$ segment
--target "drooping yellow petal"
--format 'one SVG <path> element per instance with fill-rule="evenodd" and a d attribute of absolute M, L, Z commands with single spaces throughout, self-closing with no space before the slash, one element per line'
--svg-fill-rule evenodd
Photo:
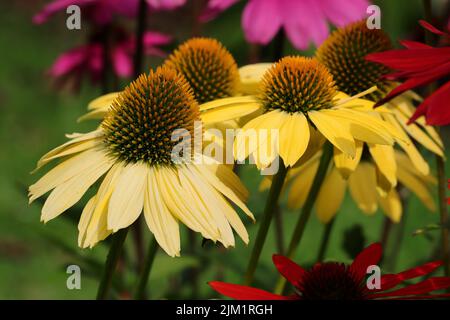
<path fill-rule="evenodd" d="M 356 154 L 353 158 L 334 147 L 334 152 L 333 157 L 335 166 L 339 171 L 343 178 L 347 179 L 350 175 L 356 168 L 360 161 L 362 155 L 364 143 L 358 140 L 355 140 Z"/>
<path fill-rule="evenodd" d="M 115 232 L 131 225 L 139 216 L 143 210 L 144 196 L 148 172 L 148 168 L 147 164 L 138 163 L 134 164 L 129 164 L 124 167 L 118 179 L 114 190 L 109 201 L 108 212 L 107 227 Z"/>
<path fill-rule="evenodd" d="M 384 145 L 372 144 L 368 144 L 369 151 L 376 165 L 378 170 L 383 177 L 381 179 L 377 179 L 378 183 L 377 185 L 385 192 L 389 192 L 390 189 L 394 188 L 397 184 L 397 166 L 393 147 Z"/>
<path fill-rule="evenodd" d="M 323 110 L 319 111 L 309 111 L 308 115 L 311 120 L 320 132 L 336 147 L 343 152 L 347 154 L 352 157 L 355 157 L 356 153 L 355 141 L 350 133 L 348 126 L 337 121 L 337 119 Z"/>
<path fill-rule="evenodd" d="M 410 139 L 407 134 L 402 131 L 402 127 L 394 117 L 395 116 L 386 114 L 382 117 L 394 127 L 396 127 L 398 131 L 403 135 L 402 139 L 397 141 L 400 146 L 407 154 L 416 168 L 420 172 L 425 175 L 429 175 L 429 165 L 421 155 Z"/>
<path fill-rule="evenodd" d="M 317 198 L 316 205 L 316 210 L 319 220 L 323 223 L 329 223 L 335 215 L 341 206 L 343 200 L 345 195 L 346 187 L 346 180 L 344 180 L 337 169 L 333 168 L 326 177 L 322 185 Z"/>
<path fill-rule="evenodd" d="M 420 96 L 411 91 L 406 93 L 392 100 L 391 102 L 394 108 L 401 111 L 405 115 L 407 119 L 411 118 L 415 111 L 415 107 L 413 106 L 413 102 L 411 102 L 411 97 L 408 99 L 402 96 L 407 95 L 413 95 L 412 99 L 419 101 L 423 101 Z M 425 117 L 421 117 L 416 119 L 415 123 L 419 124 L 428 134 L 439 147 L 443 150 L 444 146 L 442 140 L 437 132 L 433 127 L 426 124 Z M 417 100 L 418 97 L 421 100 Z"/>
<path fill-rule="evenodd" d="M 205 215 L 204 210 L 199 210 L 196 202 L 198 198 L 193 198 L 192 194 L 195 193 L 189 183 L 187 185 L 184 181 L 179 169 L 175 169 L 173 170 L 168 168 L 167 170 L 156 170 L 157 180 L 161 186 L 161 194 L 165 203 L 172 214 L 192 230 L 201 233 L 203 237 L 216 241 L 219 239 L 220 235 L 217 228 L 212 222 L 211 216 L 208 211 Z"/>
<path fill-rule="evenodd" d="M 370 143 L 392 145 L 394 141 L 393 133 L 395 129 L 381 119 L 379 115 L 374 112 L 370 113 L 365 111 L 356 110 L 345 108 L 341 108 L 337 109 L 323 110 L 328 114 L 334 117 L 335 120 L 345 124 L 348 126 L 352 135 L 355 139 Z"/>
<path fill-rule="evenodd" d="M 209 184 L 215 188 L 222 194 L 233 202 L 238 206 L 253 220 L 255 220 L 253 215 L 247 207 L 235 193 L 234 193 L 233 189 L 228 186 L 224 183 L 215 175 L 209 170 L 200 166 L 194 165 L 189 165 L 188 168 L 192 171 L 204 177 L 209 183 Z"/>
<path fill-rule="evenodd" d="M 84 244 L 86 236 L 87 228 L 91 219 L 93 212 L 95 208 L 96 196 L 93 196 L 87 203 L 84 208 L 80 217 L 80 219 L 78 225 L 78 229 L 79 233 L 78 238 L 78 246 L 84 248 Z"/>
<path fill-rule="evenodd" d="M 403 129 L 418 142 L 426 148 L 431 151 L 438 155 L 443 156 L 443 152 L 441 148 L 426 134 L 415 124 L 407 125 L 408 118 L 407 118 L 399 111 L 394 109 L 394 113 Z"/>
<path fill-rule="evenodd" d="M 294 113 L 287 116 L 286 120 L 281 128 L 279 145 L 280 145 L 279 153 L 286 166 L 294 166 L 306 151 L 310 138 L 309 126 L 306 117 L 301 113 Z"/>
<path fill-rule="evenodd" d="M 96 130 L 85 134 L 75 134 L 69 135 L 74 137 L 69 141 L 58 147 L 50 151 L 43 156 L 41 158 L 38 162 L 35 171 L 51 161 L 58 158 L 74 154 L 94 147 L 99 144 L 99 138 L 103 137 L 103 132 L 100 130 Z"/>
<path fill-rule="evenodd" d="M 380 206 L 386 215 L 387 216 L 389 217 L 391 221 L 395 223 L 399 223 L 401 219 L 402 215 L 402 204 L 399 196 L 395 188 L 394 188 L 390 190 L 390 191 L 385 197 L 381 196 L 379 196 L 379 200 Z"/>
<path fill-rule="evenodd" d="M 88 105 L 88 110 L 92 110 L 105 108 L 109 108 L 114 100 L 115 100 L 120 93 L 121 92 L 113 92 L 101 96 L 91 101 Z"/>
<path fill-rule="evenodd" d="M 175 257 L 180 255 L 180 236 L 178 222 L 172 215 L 163 200 L 157 179 L 154 171 L 157 170 L 165 170 L 163 169 L 149 168 L 144 199 L 144 216 L 150 230 L 154 235 L 157 242 L 169 256 Z"/>
<path fill-rule="evenodd" d="M 95 207 L 87 229 L 86 235 L 83 247 L 92 247 L 100 241 L 106 238 L 110 234 L 112 233 L 112 230 L 108 229 L 107 225 L 108 207 L 109 201 L 122 171 L 123 167 L 122 163 L 116 163 L 111 168 L 106 175 L 101 184 L 97 193 Z"/>
<path fill-rule="evenodd" d="M 45 223 L 59 215 L 79 201 L 89 188 L 93 184 L 112 166 L 112 161 L 104 157 L 103 161 L 96 163 L 91 167 L 56 186 L 56 188 L 51 192 L 42 209 L 41 221 Z"/>
<path fill-rule="evenodd" d="M 190 195 L 194 204 L 197 206 L 197 210 L 203 212 L 205 216 L 209 216 L 211 223 L 215 225 L 219 232 L 219 236 L 218 240 L 226 247 L 233 246 L 235 245 L 232 229 L 224 215 L 219 200 L 222 196 L 208 184 L 202 176 L 197 173 L 191 165 L 187 165 L 179 170 L 180 175 L 180 180 L 183 186 L 187 186 L 191 190 Z"/>
<path fill-rule="evenodd" d="M 430 211 L 436 211 L 436 206 L 432 196 L 425 181 L 418 176 L 413 174 L 402 166 L 400 164 L 397 171 L 398 179 L 405 187 L 413 192 Z"/>
<path fill-rule="evenodd" d="M 97 149 L 89 149 L 73 156 L 70 158 L 62 162 L 43 176 L 34 184 L 29 187 L 30 203 L 44 194 L 72 178 L 81 174 L 100 163 L 111 161 L 106 156 L 104 151 L 96 148 Z"/>
<path fill-rule="evenodd" d="M 367 214 L 372 214 L 376 212 L 377 208 L 377 193 L 376 176 L 375 169 L 373 165 L 367 162 L 361 162 L 356 169 L 349 179 L 349 187 L 351 195 L 355 202 L 362 211 Z"/>
<path fill-rule="evenodd" d="M 318 168 L 319 162 L 318 158 L 314 158 L 303 166 L 300 169 L 297 176 L 295 177 L 288 195 L 288 207 L 292 209 L 296 209 L 301 208 L 304 204 L 308 195 Z"/>

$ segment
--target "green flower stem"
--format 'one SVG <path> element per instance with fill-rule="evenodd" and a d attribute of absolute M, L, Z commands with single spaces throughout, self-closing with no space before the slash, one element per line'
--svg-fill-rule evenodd
<path fill-rule="evenodd" d="M 142 71 L 143 59 L 143 53 L 144 45 L 143 41 L 145 29 L 147 21 L 147 11 L 148 13 L 147 2 L 144 0 L 140 0 L 138 10 L 138 18 L 136 26 L 136 48 L 134 58 L 134 68 L 133 72 L 135 80 L 139 76 Z"/>
<path fill-rule="evenodd" d="M 254 275 L 261 253 L 263 247 L 265 242 L 272 218 L 275 213 L 279 198 L 285 179 L 288 169 L 284 165 L 283 161 L 280 158 L 280 166 L 278 172 L 273 179 L 267 200 L 265 207 L 263 216 L 257 235 L 250 259 L 245 277 L 245 284 L 249 285 L 253 282 Z"/>
<path fill-rule="evenodd" d="M 98 290 L 97 295 L 97 300 L 103 300 L 108 298 L 108 294 L 110 289 L 114 273 L 115 270 L 122 251 L 123 245 L 127 235 L 128 229 L 121 229 L 112 236 L 112 241 L 110 249 L 105 263 L 105 267 L 103 273 Z"/>
<path fill-rule="evenodd" d="M 325 229 L 322 237 L 319 251 L 316 262 L 321 262 L 324 260 L 329 243 L 330 238 L 333 227 L 335 223 L 336 217 L 336 215 L 329 223 L 324 226 Z"/>
<path fill-rule="evenodd" d="M 301 240 L 307 223 L 311 214 L 313 206 L 316 200 L 322 184 L 325 178 L 333 153 L 333 146 L 327 141 L 324 146 L 318 169 L 314 178 L 312 186 L 298 220 L 286 254 L 287 257 L 292 258 Z M 287 281 L 282 277 L 280 277 L 275 289 L 275 293 L 280 294 L 283 292 Z"/>
<path fill-rule="evenodd" d="M 450 259 L 449 252 L 450 254 L 449 241 L 449 229 L 447 228 L 449 221 L 447 207 L 446 194 L 445 185 L 446 187 L 445 174 L 444 159 L 436 154 L 436 158 L 438 181 L 438 189 L 439 205 L 440 221 L 442 228 L 441 227 L 442 249 L 442 258 L 444 265 L 445 274 L 448 278 L 450 275 Z"/>
<path fill-rule="evenodd" d="M 158 250 L 158 244 L 155 238 L 152 236 L 149 246 L 148 252 L 145 261 L 144 266 L 139 277 L 138 282 L 134 296 L 135 299 L 145 299 L 146 289 L 150 273 L 156 254 Z"/>

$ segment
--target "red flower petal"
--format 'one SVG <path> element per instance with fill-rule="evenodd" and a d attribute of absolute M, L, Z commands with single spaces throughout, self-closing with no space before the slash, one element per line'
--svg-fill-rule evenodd
<path fill-rule="evenodd" d="M 420 25 L 429 31 L 435 34 L 440 35 L 444 35 L 446 34 L 442 31 L 438 29 L 426 21 L 424 20 L 419 20 Z"/>
<path fill-rule="evenodd" d="M 278 270 L 281 275 L 292 284 L 295 286 L 297 286 L 306 272 L 303 268 L 298 265 L 288 258 L 281 255 L 273 255 L 272 259 L 275 266 Z"/>
<path fill-rule="evenodd" d="M 233 284 L 226 283 L 217 281 L 213 281 L 208 283 L 213 289 L 223 295 L 234 299 L 241 300 L 292 300 L 293 297 L 277 295 L 263 290 L 251 287 Z"/>
<path fill-rule="evenodd" d="M 380 243 L 374 243 L 369 246 L 362 251 L 354 260 L 352 264 L 350 265 L 349 270 L 351 272 L 356 276 L 358 280 L 362 280 L 365 276 L 367 271 L 367 267 L 371 265 L 376 265 L 380 261 L 382 254 L 382 248 Z"/>
<path fill-rule="evenodd" d="M 433 277 L 415 284 L 396 290 L 390 292 L 382 293 L 378 293 L 370 295 L 370 298 L 373 299 L 388 297 L 399 297 L 416 295 L 420 295 L 431 292 L 437 290 L 445 289 L 450 287 L 450 277 Z"/>
<path fill-rule="evenodd" d="M 380 291 L 384 291 L 393 288 L 404 281 L 410 279 L 429 274 L 442 265 L 442 261 L 436 261 L 427 263 L 417 267 L 401 272 L 397 274 L 386 274 L 381 277 L 381 287 Z"/>
<path fill-rule="evenodd" d="M 426 123 L 429 125 L 445 125 L 450 124 L 450 109 L 448 103 L 450 100 L 450 82 L 448 82 L 442 86 L 436 91 L 423 101 L 421 105 L 417 108 L 415 112 L 407 124 L 414 122 L 418 118 L 424 114 L 426 118 Z"/>
<path fill-rule="evenodd" d="M 400 43 L 402 45 L 408 49 L 427 49 L 432 48 L 432 47 L 426 44 L 420 42 L 408 40 L 401 40 Z"/>

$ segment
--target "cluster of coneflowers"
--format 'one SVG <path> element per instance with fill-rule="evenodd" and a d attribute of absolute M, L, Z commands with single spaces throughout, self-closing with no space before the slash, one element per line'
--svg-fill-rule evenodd
<path fill-rule="evenodd" d="M 288 193 L 288 207 L 302 208 L 285 257 L 274 255 L 274 261 L 281 275 L 295 286 L 295 293 L 287 299 L 362 299 L 410 297 L 444 297 L 444 293 L 430 296 L 429 292 L 450 287 L 450 278 L 436 277 L 398 289 L 403 281 L 428 274 L 443 263 L 434 262 L 394 275 L 383 275 L 380 288 L 370 292 L 365 285 L 366 268 L 379 262 L 382 249 L 376 244 L 363 251 L 350 266 L 337 263 L 319 263 L 307 272 L 291 261 L 301 240 L 313 207 L 322 223 L 330 223 L 341 207 L 347 188 L 357 206 L 366 214 L 374 214 L 379 206 L 392 222 L 400 222 L 403 210 L 398 184 L 414 193 L 431 211 L 436 209 L 430 190 L 436 180 L 418 149 L 417 143 L 442 158 L 444 146 L 437 131 L 419 116 L 427 114 L 425 108 L 436 108 L 429 99 L 416 111 L 415 104 L 423 99 L 412 91 L 398 90 L 395 79 L 411 76 L 404 63 L 399 65 L 400 72 L 390 75 L 395 68 L 391 40 L 382 30 L 368 29 L 365 20 L 348 23 L 343 15 L 339 20 L 325 0 L 295 5 L 288 1 L 263 1 L 258 5 L 276 9 L 279 15 L 266 31 L 268 40 L 282 27 L 300 48 L 305 47 L 306 35 L 294 33 L 296 20 L 288 10 L 313 8 L 341 26 L 324 40 L 320 19 L 302 29 L 319 46 L 313 57 L 289 56 L 273 62 L 238 67 L 232 54 L 217 40 L 208 38 L 193 38 L 178 46 L 159 67 L 141 74 L 122 91 L 106 94 L 92 101 L 82 119 L 101 120 L 97 129 L 88 133 L 68 135 L 69 141 L 45 154 L 38 162 L 38 169 L 56 160 L 61 161 L 29 188 L 30 202 L 50 192 L 42 209 L 41 221 L 46 222 L 57 217 L 78 202 L 92 185 L 98 185 L 97 191 L 86 203 L 80 217 L 78 243 L 81 248 L 92 247 L 112 234 L 116 235 L 112 248 L 116 250 L 130 226 L 143 214 L 148 227 L 161 248 L 173 258 L 181 253 L 180 224 L 227 248 L 235 245 L 234 232 L 246 243 L 254 242 L 249 258 L 245 284 L 252 282 L 272 218 L 278 210 L 279 198 L 285 189 Z M 259 227 L 256 239 L 251 240 L 234 204 L 253 221 L 254 216 L 246 204 L 248 192 L 231 166 L 206 156 L 192 138 L 199 122 L 207 129 L 239 129 L 232 146 L 218 144 L 240 162 L 250 157 L 262 172 L 277 161 L 279 171 L 263 180 L 261 189 L 270 188 L 263 216 L 255 217 Z M 225 295 L 235 298 L 260 299 L 280 299 L 286 282 L 280 279 L 274 294 L 243 286 L 212 282 L 210 286 Z M 181 128 L 184 133 L 180 138 L 186 149 L 193 151 L 174 162 L 173 151 L 180 141 L 173 139 L 173 133 Z M 256 1 L 250 1 L 244 15 L 244 27 L 263 23 L 260 16 L 252 25 L 248 12 L 258 12 Z M 211 1 L 208 18 L 236 1 Z M 94 15 L 104 9 L 103 1 L 91 1 L 90 10 Z M 409 42 L 408 48 L 427 50 L 432 48 Z M 250 133 L 266 131 L 255 140 Z M 279 7 L 281 2 L 291 3 L 283 10 Z M 211 139 L 206 130 L 204 136 L 206 143 Z M 247 29 L 248 37 L 257 36 Z M 369 61 L 385 62 L 386 66 Z M 410 89 L 405 81 L 402 88 Z M 125 9 L 117 3 L 114 8 Z"/>

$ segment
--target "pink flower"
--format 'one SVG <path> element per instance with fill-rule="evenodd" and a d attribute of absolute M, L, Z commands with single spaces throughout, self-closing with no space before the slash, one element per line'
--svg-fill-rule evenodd
<path fill-rule="evenodd" d="M 186 0 L 147 0 L 147 2 L 152 9 L 159 10 L 172 10 L 182 6 L 186 3 Z"/>
<path fill-rule="evenodd" d="M 80 46 L 63 53 L 58 57 L 49 70 L 48 74 L 57 80 L 59 85 L 63 85 L 67 81 L 73 81 L 76 88 L 80 85 L 82 77 L 87 75 L 93 83 L 99 82 L 103 73 L 104 63 L 103 47 L 101 43 L 97 42 L 92 42 L 86 45 Z M 117 41 L 111 51 L 110 60 L 114 73 L 119 77 L 123 78 L 131 76 L 133 71 L 133 57 L 135 49 L 135 38 L 132 36 L 127 36 Z M 146 55 L 164 56 L 165 52 L 161 50 L 158 46 L 169 44 L 171 40 L 170 36 L 155 32 L 148 31 L 144 35 L 144 51 Z"/>
<path fill-rule="evenodd" d="M 84 14 L 89 18 L 89 20 L 97 24 L 102 25 L 109 23 L 116 14 L 125 16 L 130 18 L 135 16 L 137 12 L 138 0 L 60 0 L 54 0 L 46 5 L 44 8 L 33 17 L 33 22 L 36 24 L 40 24 L 44 23 L 52 16 L 56 13 L 61 11 L 65 12 L 66 8 L 71 5 L 76 5 L 80 7 L 82 12 L 82 19 Z"/>
<path fill-rule="evenodd" d="M 207 22 L 213 19 L 222 12 L 224 11 L 234 4 L 240 0 L 209 0 L 206 7 L 200 16 L 200 21 L 203 22 Z"/>
<path fill-rule="evenodd" d="M 61 11 L 65 12 L 66 8 L 71 5 L 76 5 L 80 7 L 83 14 L 87 16 L 89 20 L 99 25 L 103 25 L 109 23 L 115 15 L 121 15 L 130 18 L 134 17 L 137 13 L 139 0 L 54 0 L 48 4 L 32 18 L 35 24 L 43 24 L 54 14 Z M 185 4 L 186 0 L 146 0 L 150 8 L 156 10 L 172 10 Z"/>
<path fill-rule="evenodd" d="M 297 49 L 307 49 L 311 41 L 318 47 L 325 40 L 329 33 L 329 29 L 328 22 L 340 27 L 354 21 L 361 19 L 365 16 L 367 8 L 369 4 L 369 0 L 249 0 L 244 10 L 242 18 L 242 24 L 247 42 L 266 45 L 272 40 L 282 27 L 285 31 L 288 38 Z M 238 0 L 210 0 L 206 9 L 200 18 L 203 22 L 213 18 L 222 11 L 234 4 Z"/>

